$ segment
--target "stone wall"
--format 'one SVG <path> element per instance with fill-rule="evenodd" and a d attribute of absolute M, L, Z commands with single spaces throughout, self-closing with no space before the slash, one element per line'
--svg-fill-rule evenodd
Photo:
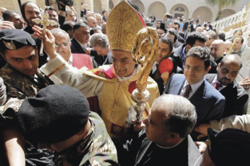
<path fill-rule="evenodd" d="M 217 5 L 213 6 L 209 6 L 204 0 L 195 1 L 191 0 L 159 0 L 155 1 L 151 0 L 131 0 L 133 4 L 137 4 L 140 8 L 140 12 L 145 14 L 147 16 L 153 14 L 160 18 L 167 12 L 168 12 L 174 15 L 177 14 L 183 14 L 186 19 L 199 16 L 202 21 L 211 21 L 215 19 L 218 9 Z M 119 0 L 74 0 L 74 7 L 79 15 L 80 11 L 81 3 L 86 3 L 89 5 L 89 9 L 96 12 L 100 13 L 104 9 L 108 10 L 110 7 L 110 3 L 112 7 L 121 1 Z M 226 16 L 227 12 L 228 14 L 240 11 L 243 7 L 247 5 L 248 0 L 240 0 L 237 4 L 233 6 L 229 6 L 223 9 L 222 13 Z M 0 6 L 5 7 L 10 10 L 14 10 L 19 12 L 18 0 L 0 0 Z M 45 5 L 44 0 L 30 0 L 36 2 L 43 9 Z M 176 9 L 180 7 L 186 10 L 183 12 L 177 12 Z M 159 5 L 163 9 L 159 11 Z M 24 2 L 28 0 L 20 0 Z M 204 13 L 208 13 L 205 16 Z M 207 12 L 203 12 L 206 10 Z"/>
<path fill-rule="evenodd" d="M 20 8 L 18 2 L 18 0 L 0 0 L 0 7 L 5 7 L 6 9 L 15 11 L 19 13 L 20 15 L 21 11 L 20 13 Z M 23 3 L 27 1 L 32 1 L 39 5 L 43 10 L 45 6 L 45 1 L 43 0 L 21 0 L 21 3 Z"/>

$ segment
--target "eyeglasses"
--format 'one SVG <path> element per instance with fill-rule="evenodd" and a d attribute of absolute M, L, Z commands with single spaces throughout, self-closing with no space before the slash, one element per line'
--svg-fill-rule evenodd
<path fill-rule="evenodd" d="M 58 48 L 61 44 L 62 48 L 66 48 L 68 45 L 68 43 L 64 43 L 60 44 L 55 43 L 55 48 Z"/>
<path fill-rule="evenodd" d="M 183 67 L 185 68 L 183 69 L 187 70 L 200 71 L 204 69 L 204 67 L 198 66 L 194 66 L 192 67 L 187 65 Z"/>

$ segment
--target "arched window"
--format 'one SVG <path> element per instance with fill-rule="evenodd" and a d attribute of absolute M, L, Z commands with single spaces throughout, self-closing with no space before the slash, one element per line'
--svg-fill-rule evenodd
<path fill-rule="evenodd" d="M 177 7 L 177 9 L 176 7 L 174 11 L 177 12 L 185 12 L 185 9 L 181 7 Z"/>
<path fill-rule="evenodd" d="M 185 9 L 182 7 L 176 7 L 174 10 L 174 16 L 175 18 L 184 16 L 185 14 Z"/>

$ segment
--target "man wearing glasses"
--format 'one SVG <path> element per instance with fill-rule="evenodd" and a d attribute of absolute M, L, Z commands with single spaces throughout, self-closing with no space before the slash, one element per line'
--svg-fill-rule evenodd
<path fill-rule="evenodd" d="M 55 38 L 55 46 L 56 52 L 62 56 L 64 60 L 65 60 L 71 65 L 79 69 L 85 66 L 86 67 L 89 69 L 92 69 L 94 65 L 94 62 L 92 62 L 91 58 L 89 55 L 85 54 L 72 54 L 70 44 L 71 46 L 71 41 L 69 36 L 68 33 L 63 30 L 59 28 L 54 28 L 56 29 L 51 30 L 51 32 Z"/>
<path fill-rule="evenodd" d="M 211 67 L 210 64 L 210 56 L 208 52 L 203 48 L 198 46 L 199 47 L 194 47 L 190 49 L 186 56 L 185 63 L 184 71 L 184 75 L 177 74 L 173 75 L 169 85 L 165 90 L 165 93 L 172 94 L 181 95 L 189 99 L 192 104 L 196 107 L 197 117 L 197 121 L 196 125 L 203 123 L 209 122 L 211 120 L 215 120 L 220 119 L 224 111 L 225 97 L 218 92 L 215 88 L 204 79 L 204 76 L 207 74 Z"/>
<path fill-rule="evenodd" d="M 92 69 L 94 64 L 94 61 L 92 61 L 90 56 L 86 54 L 72 54 L 71 51 L 70 44 L 71 46 L 71 41 L 69 36 L 68 33 L 63 30 L 59 28 L 56 28 L 51 30 L 52 35 L 55 37 L 55 49 L 58 54 L 60 54 L 61 57 L 71 65 L 79 69 L 83 67 L 87 67 L 88 69 Z M 59 84 L 62 85 L 63 83 L 61 80 L 52 75 L 50 78 L 55 84 Z M 42 67 L 41 70 L 43 70 Z"/>

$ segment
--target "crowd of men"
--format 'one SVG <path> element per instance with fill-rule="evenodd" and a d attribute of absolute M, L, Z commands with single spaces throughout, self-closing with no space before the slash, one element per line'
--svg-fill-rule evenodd
<path fill-rule="evenodd" d="M 243 65 L 241 55 L 247 45 L 242 36 L 242 31 L 237 31 L 232 39 L 226 39 L 225 34 L 214 31 L 210 23 L 199 24 L 199 19 L 184 22 L 183 18 L 174 18 L 167 12 L 160 21 L 151 16 L 155 22 L 155 26 L 140 14 L 130 2 L 124 1 L 118 3 L 111 12 L 105 10 L 100 14 L 87 10 L 87 5 L 83 3 L 79 19 L 68 1 L 58 1 L 57 8 L 49 6 L 43 10 L 36 3 L 28 1 L 21 5 L 21 15 L 16 12 L 1 8 L 2 18 L 0 25 L 0 128 L 1 135 L 0 144 L 0 165 L 21 166 L 64 166 L 68 165 L 117 166 L 151 166 L 155 165 L 188 166 L 221 166 L 248 165 L 248 155 L 250 151 L 250 118 L 247 114 L 249 79 L 245 78 L 242 82 L 237 82 L 236 78 Z M 141 122 L 136 121 L 136 103 L 132 97 L 132 93 L 137 87 L 137 81 L 140 77 L 144 66 L 136 62 L 133 58 L 134 45 L 137 33 L 142 29 L 153 28 L 159 39 L 159 47 L 155 55 L 156 60 L 146 81 L 146 88 L 150 94 L 150 98 L 146 103 Z M 48 13 L 47 25 L 42 21 Z"/>

